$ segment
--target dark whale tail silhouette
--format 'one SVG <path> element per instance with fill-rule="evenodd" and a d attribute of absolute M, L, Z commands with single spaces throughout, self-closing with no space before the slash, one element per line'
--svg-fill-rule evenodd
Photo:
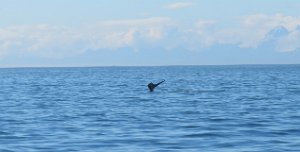
<path fill-rule="evenodd" d="M 155 86 L 156 87 L 165 81 L 165 80 L 162 81 L 156 84 L 153 84 L 152 82 L 148 84 L 148 88 L 150 92 L 154 91 Z"/>

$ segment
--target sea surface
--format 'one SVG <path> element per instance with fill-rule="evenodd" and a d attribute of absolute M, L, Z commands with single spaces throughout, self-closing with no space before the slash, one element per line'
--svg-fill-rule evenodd
<path fill-rule="evenodd" d="M 95 67 L 73 68 L 0 68 L 0 152 L 69 152 L 73 151 L 88 152 L 115 151 L 138 152 L 160 152 L 177 151 L 184 152 L 189 151 L 200 152 L 300 152 L 300 65 L 237 65 L 233 66 L 178 66 L 144 67 Z M 152 92 L 148 91 L 147 84 L 151 82 L 156 83 L 164 79 L 167 80 Z"/>

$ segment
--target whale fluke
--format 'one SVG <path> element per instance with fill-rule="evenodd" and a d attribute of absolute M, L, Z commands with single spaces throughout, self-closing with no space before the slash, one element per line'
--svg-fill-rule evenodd
<path fill-rule="evenodd" d="M 165 81 L 165 80 L 162 81 L 156 84 L 153 84 L 152 82 L 148 84 L 148 88 L 150 92 L 154 91 L 155 87 L 156 87 Z"/>

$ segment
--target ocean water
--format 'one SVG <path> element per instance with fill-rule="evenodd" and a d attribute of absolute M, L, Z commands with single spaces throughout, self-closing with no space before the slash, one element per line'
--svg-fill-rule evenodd
<path fill-rule="evenodd" d="M 275 152 L 300 151 L 300 65 L 245 65 L 241 66 L 177 66 L 155 67 L 102 67 L 80 68 L 12 68 L 0 69 L 0 152 L 45 152 L 74 151 L 87 152 L 110 151 L 124 151 L 128 152 L 153 151 L 157 152 L 172 151 L 188 151 L 231 152 L 235 151 L 248 152 Z M 157 87 L 154 92 L 149 92 L 146 85 L 150 82 L 158 82 L 164 78 L 166 82 Z"/>

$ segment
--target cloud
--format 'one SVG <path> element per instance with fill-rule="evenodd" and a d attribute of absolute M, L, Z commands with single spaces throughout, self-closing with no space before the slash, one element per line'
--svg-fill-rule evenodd
<path fill-rule="evenodd" d="M 170 18 L 166 17 L 154 17 L 150 18 L 140 19 L 124 20 L 111 20 L 99 22 L 98 26 L 149 26 L 158 25 L 162 25 L 162 23 L 170 22 L 171 20 Z"/>
<path fill-rule="evenodd" d="M 75 29 L 68 27 L 59 26 L 39 25 L 22 25 L 18 26 L 12 26 L 0 29 L 0 43 L 1 53 L 4 54 L 11 53 L 18 54 L 22 55 L 23 54 L 29 53 L 41 56 L 56 57 L 60 57 L 72 50 L 72 54 L 78 53 L 84 50 L 85 46 L 80 45 L 82 40 L 79 33 L 77 33 Z"/>
<path fill-rule="evenodd" d="M 282 14 L 277 14 L 269 16 L 268 15 L 260 14 L 256 14 L 252 15 L 246 16 L 242 18 L 242 24 L 246 27 L 253 27 L 265 29 L 271 29 L 280 25 L 285 27 L 289 30 L 295 29 L 300 23 L 300 19 L 295 17 L 290 16 L 286 16 Z"/>
<path fill-rule="evenodd" d="M 298 18 L 290 16 L 286 16 L 281 14 L 277 14 L 270 16 L 262 14 L 254 14 L 256 15 L 252 15 L 246 16 L 242 19 L 240 29 L 241 27 L 241 33 L 240 33 L 242 40 L 241 38 L 240 46 L 245 47 L 256 47 L 258 46 L 265 41 L 266 37 L 270 31 L 271 31 L 278 27 L 283 27 L 287 29 L 287 31 L 291 31 L 295 29 L 299 24 L 300 26 L 300 18 Z"/>
<path fill-rule="evenodd" d="M 185 2 L 176 2 L 178 3 L 173 3 L 166 6 L 167 9 L 178 9 L 190 7 L 194 4 L 193 3 Z"/>
<path fill-rule="evenodd" d="M 152 18 L 129 20 L 119 20 L 103 21 L 95 24 L 78 27 L 55 26 L 51 25 L 19 25 L 0 28 L 0 55 L 11 54 L 33 54 L 39 56 L 50 58 L 60 58 L 66 56 L 80 54 L 87 51 L 98 50 L 111 50 L 126 47 L 131 47 L 137 49 L 136 47 L 137 43 L 154 43 L 162 38 L 164 29 L 173 24 L 170 18 L 163 17 L 156 17 Z"/>
<path fill-rule="evenodd" d="M 277 42 L 278 42 L 276 46 L 276 50 L 283 52 L 292 52 L 298 49 L 300 49 L 300 30 L 298 29 L 292 31 L 286 36 L 282 36 L 284 37 L 279 38 Z"/>
<path fill-rule="evenodd" d="M 48 25 L 43 24 L 33 25 L 20 25 L 0 27 L 0 56 L 11 55 L 16 55 L 20 56 L 28 54 L 46 58 L 62 58 L 66 56 L 70 56 L 79 55 L 89 51 L 104 51 L 115 50 L 122 51 L 123 48 L 128 48 L 137 51 L 147 48 L 154 48 L 162 50 L 172 50 L 176 49 L 197 51 L 210 48 L 217 45 L 233 45 L 243 50 L 244 48 L 257 49 L 267 45 L 275 51 L 284 52 L 292 52 L 300 49 L 300 18 L 278 14 L 273 15 L 255 14 L 254 15 L 244 16 L 234 20 L 221 21 L 213 20 L 199 20 L 193 24 L 185 25 L 173 19 L 166 17 L 156 17 L 140 19 L 124 20 L 113 20 L 103 21 L 93 24 L 75 27 Z"/>
<path fill-rule="evenodd" d="M 277 33 L 277 39 L 273 39 L 276 50 L 283 52 L 288 52 L 297 50 L 299 48 L 296 42 L 299 38 L 298 33 L 294 31 L 299 27 L 300 23 L 300 18 L 290 16 L 286 16 L 281 14 L 270 15 L 270 16 L 262 14 L 255 14 L 253 15 L 239 17 L 238 19 L 229 21 L 229 25 L 220 22 L 212 21 L 199 21 L 196 23 L 194 31 L 195 31 L 201 39 L 201 43 L 207 44 L 207 46 L 211 46 L 216 44 L 227 45 L 236 45 L 241 48 L 257 48 L 263 45 L 270 40 L 270 32 L 272 33 L 274 38 L 275 31 L 278 30 L 277 32 L 284 32 L 282 33 Z M 287 44 L 285 48 L 284 46 L 283 44 Z M 279 39 L 278 35 L 281 34 Z M 278 27 L 282 27 L 279 30 Z"/>
<path fill-rule="evenodd" d="M 113 49 L 125 47 L 131 47 L 136 48 L 141 43 L 151 43 L 156 42 L 162 39 L 164 35 L 164 31 L 169 27 L 174 25 L 173 21 L 169 18 L 165 17 L 156 17 L 152 18 L 141 19 L 131 20 L 115 20 L 99 22 L 93 27 L 89 30 L 98 31 L 99 36 L 94 35 L 94 40 L 91 42 L 98 42 L 93 45 L 93 50 L 102 49 Z"/>

